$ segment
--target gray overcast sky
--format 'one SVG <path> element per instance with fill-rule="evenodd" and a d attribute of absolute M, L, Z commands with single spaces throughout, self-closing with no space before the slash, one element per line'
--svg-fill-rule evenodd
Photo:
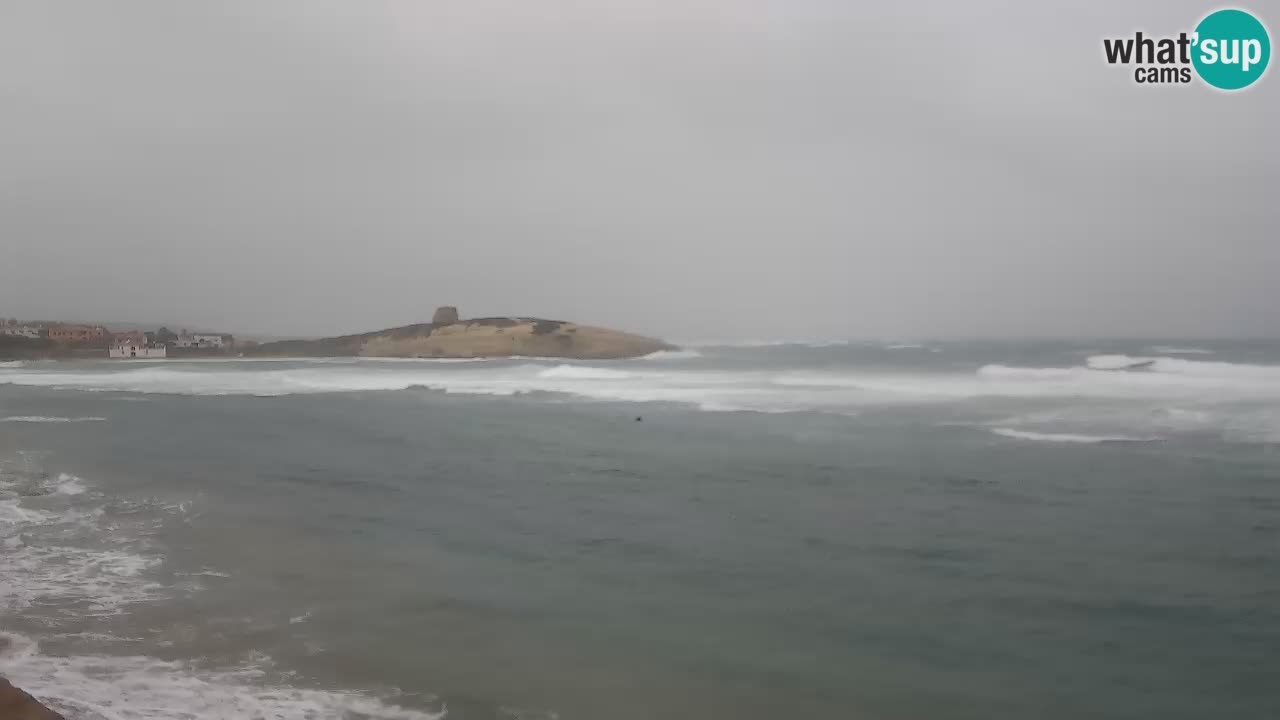
<path fill-rule="evenodd" d="M 884 337 L 970 335 L 1280 335 L 1280 69 L 1243 93 L 1225 94 L 1201 86 L 1138 87 L 1129 69 L 1104 64 L 1101 38 L 1186 31 L 1217 4 L 1177 2 L 857 2 L 853 0 L 499 0 L 120 2 L 0 0 L 0 316 L 173 321 L 223 331 L 311 334 L 364 330 L 428 319 L 435 304 L 458 304 L 464 315 L 528 314 L 589 322 L 681 339 Z M 1280 3 L 1254 6 L 1276 38 Z"/>

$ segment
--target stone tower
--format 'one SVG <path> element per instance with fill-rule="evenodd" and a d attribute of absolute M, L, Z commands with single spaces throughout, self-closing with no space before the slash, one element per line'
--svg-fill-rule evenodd
<path fill-rule="evenodd" d="M 440 306 L 435 310 L 432 320 L 432 324 L 437 325 L 450 325 L 458 322 L 459 318 L 458 309 L 454 306 Z"/>

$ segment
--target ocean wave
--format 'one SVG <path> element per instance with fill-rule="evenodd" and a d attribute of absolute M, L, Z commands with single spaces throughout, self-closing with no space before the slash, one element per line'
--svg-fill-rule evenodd
<path fill-rule="evenodd" d="M 4 559 L 0 557 L 0 572 L 5 578 L 5 586 L 0 589 L 0 607 L 10 610 L 25 610 L 39 603 L 44 613 L 54 612 L 76 618 L 122 614 L 126 605 L 163 598 L 163 585 L 143 578 L 146 572 L 161 565 L 161 558 L 126 551 L 62 546 L 33 546 L 18 536 L 18 542 L 7 545 Z"/>
<path fill-rule="evenodd" d="M 60 473 L 57 477 L 53 492 L 64 495 L 79 495 L 84 494 L 87 490 L 83 482 L 82 478 L 66 473 Z"/>
<path fill-rule="evenodd" d="M 1160 346 L 1159 345 L 1150 347 L 1151 352 L 1162 355 L 1208 355 L 1215 354 L 1215 351 L 1209 349 L 1194 347 Z"/>
<path fill-rule="evenodd" d="M 1088 444 L 1105 443 L 1140 442 L 1151 442 L 1160 439 L 1153 437 L 1139 437 L 1119 435 L 1093 435 L 1066 433 L 1057 433 L 1037 432 L 1021 430 L 1010 428 L 998 427 L 990 429 L 992 433 L 1004 437 L 1015 439 L 1044 442 Z"/>
<path fill-rule="evenodd" d="M 651 353 L 640 358 L 643 360 L 674 360 L 691 359 L 703 357 L 702 353 L 695 349 L 680 349 L 676 350 L 664 350 Z"/>
<path fill-rule="evenodd" d="M 883 345 L 883 348 L 887 350 L 917 350 L 926 351 L 932 353 L 942 352 L 940 348 L 934 347 L 929 345 L 918 343 L 891 343 Z"/>
<path fill-rule="evenodd" d="M 126 392 L 150 394 L 279 396 L 298 394 L 400 391 L 414 388 L 450 394 L 504 396 L 552 393 L 587 401 L 679 403 L 710 411 L 857 413 L 872 407 L 999 399 L 1036 400 L 1056 405 L 1078 401 L 1126 403 L 1135 410 L 1127 415 L 1143 435 L 1150 429 L 1197 432 L 1233 427 L 1232 438 L 1270 438 L 1270 432 L 1246 433 L 1249 428 L 1260 427 L 1267 410 L 1280 407 L 1280 367 L 1166 357 L 1094 355 L 1085 364 L 1043 367 L 991 364 L 970 370 L 955 368 L 931 370 L 849 367 L 795 368 L 764 365 L 733 370 L 659 362 L 643 363 L 510 361 L 440 365 L 424 363 L 316 363 L 126 367 L 106 364 L 88 371 L 83 366 L 27 368 L 0 374 L 0 383 L 102 392 Z M 1152 415 L 1163 407 L 1179 410 L 1162 419 Z M 1197 426 L 1192 413 L 1208 413 L 1209 419 Z M 1090 435 L 1093 424 L 1071 425 Z M 1142 369 L 1129 371 L 1109 369 L 1130 367 L 1142 362 Z M 1262 411 L 1244 409 L 1262 404 Z"/>
<path fill-rule="evenodd" d="M 25 362 L 20 360 L 16 360 L 12 361 L 0 361 L 0 369 L 7 368 L 20 368 L 25 366 Z"/>
<path fill-rule="evenodd" d="M 99 526 L 106 508 L 101 497 L 90 494 L 82 478 L 69 474 L 25 476 L 8 470 L 0 478 L 0 538 L 5 550 L 0 555 L 0 609 L 23 610 L 39 605 L 42 613 L 69 614 L 76 616 L 120 614 L 124 605 L 160 597 L 162 586 L 146 577 L 147 571 L 159 565 L 160 557 L 130 544 L 130 537 L 107 536 Z"/>
<path fill-rule="evenodd" d="M 105 417 L 66 417 L 44 416 L 9 416 L 0 418 L 0 422 L 5 423 L 64 423 L 93 422 L 106 421 Z"/>
<path fill-rule="evenodd" d="M 1225 381 L 1238 380 L 1261 380 L 1280 382 L 1280 365 L 1264 365 L 1163 357 L 1136 357 L 1121 355 L 1095 357 L 1106 358 L 1108 362 L 1131 365 L 1148 365 L 1149 369 L 1158 374 L 1220 379 Z"/>
<path fill-rule="evenodd" d="M 580 380 L 626 380 L 635 377 L 632 373 L 612 369 L 562 364 L 554 367 L 538 371 L 537 378 Z"/>
<path fill-rule="evenodd" d="M 235 669 L 201 670 L 189 664 L 144 656 L 43 655 L 35 641 L 21 635 L 5 634 L 8 649 L 0 654 L 0 673 L 62 714 L 83 720 L 123 720 L 127 718 L 187 718 L 191 720 L 229 720 L 243 718 L 274 718 L 280 720 L 308 720 L 325 717 L 359 717 L 374 720 L 440 720 L 446 713 L 408 709 L 371 694 L 295 687 L 262 682 L 271 664 L 270 658 L 260 656 Z"/>
<path fill-rule="evenodd" d="M 988 364 L 979 368 L 976 373 L 979 378 L 998 381 L 1003 380 L 1026 381 L 1053 381 L 1068 380 L 1082 376 L 1082 371 L 1088 369 L 1080 367 L 1031 367 L 1011 366 L 999 364 Z"/>
<path fill-rule="evenodd" d="M 1123 370 L 1147 367 L 1155 363 L 1156 358 L 1144 357 L 1134 357 L 1123 355 L 1092 355 L 1085 360 L 1087 367 L 1094 370 Z"/>
<path fill-rule="evenodd" d="M 1250 399 L 1280 399 L 1280 366 L 1206 361 L 1161 357 L 1138 357 L 1122 355 L 1090 356 L 1085 366 L 1061 367 L 1023 367 L 994 364 L 979 368 L 978 375 L 989 380 L 1016 382 L 1022 389 L 1038 390 L 1049 396 L 1064 394 L 1096 395 L 1102 397 L 1175 397 L 1197 395 L 1207 400 Z M 1141 372 L 1116 372 L 1138 368 Z"/>
<path fill-rule="evenodd" d="M 690 348 L 762 348 L 795 347 L 820 348 L 842 347 L 852 345 L 855 341 L 845 340 L 767 339 L 749 339 L 745 340 L 706 340 L 682 342 L 676 343 L 683 347 Z"/>

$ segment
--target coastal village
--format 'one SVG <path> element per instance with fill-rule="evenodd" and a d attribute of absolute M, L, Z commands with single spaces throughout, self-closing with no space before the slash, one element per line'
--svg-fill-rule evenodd
<path fill-rule="evenodd" d="M 232 353 L 237 345 L 231 333 L 193 332 L 183 328 L 176 332 L 164 327 L 151 331 L 134 329 L 115 331 L 103 326 L 58 322 L 22 322 L 15 318 L 0 318 L 0 340 L 9 345 L 19 345 L 30 351 L 66 356 L 83 357 L 99 357 L 124 360 L 133 359 L 156 359 L 172 357 L 222 355 Z"/>
<path fill-rule="evenodd" d="M 328 337 L 283 339 L 263 342 L 237 338 L 225 333 L 182 330 L 175 332 L 163 326 L 152 332 L 133 327 L 114 331 L 101 325 L 58 322 L 22 322 L 0 318 L 0 360 L 109 358 L 119 360 L 222 356 L 293 357 L 495 358 L 502 357 L 558 357 L 582 359 L 624 359 L 679 349 L 663 340 L 572 322 L 523 316 L 504 316 L 463 319 L 454 305 L 438 307 L 428 323 L 418 323 L 367 332 Z"/>

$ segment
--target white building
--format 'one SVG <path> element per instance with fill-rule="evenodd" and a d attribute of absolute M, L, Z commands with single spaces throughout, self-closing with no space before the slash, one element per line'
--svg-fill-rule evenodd
<path fill-rule="evenodd" d="M 109 348 L 109 357 L 119 359 L 144 358 L 167 358 L 167 349 L 163 346 L 150 346 L 135 339 L 131 339 L 114 344 Z"/>
<path fill-rule="evenodd" d="M 40 328 L 36 326 L 12 326 L 8 325 L 0 329 L 0 334 L 11 336 L 17 336 L 35 339 L 40 339 Z"/>
<path fill-rule="evenodd" d="M 224 348 L 224 342 L 223 336 L 216 334 L 193 334 L 193 338 L 195 342 L 195 347 L 208 348 Z"/>

